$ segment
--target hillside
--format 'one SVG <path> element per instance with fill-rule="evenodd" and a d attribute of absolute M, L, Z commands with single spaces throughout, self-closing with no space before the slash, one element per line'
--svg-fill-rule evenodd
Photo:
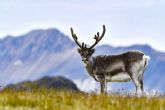
<path fill-rule="evenodd" d="M 78 89 L 76 85 L 70 80 L 60 76 L 52 77 L 47 77 L 49 76 L 45 77 L 44 77 L 40 79 L 33 81 L 27 81 L 21 82 L 17 84 L 12 84 L 8 85 L 5 89 L 23 90 L 27 90 L 28 92 L 28 90 L 39 89 L 52 89 L 63 90 L 67 90 L 78 91 Z"/>
<path fill-rule="evenodd" d="M 17 36 L 9 36 L 4 38 L 0 40 L 0 80 L 0 84 L 3 86 L 13 83 L 16 83 L 27 80 L 36 80 L 45 76 L 59 76 L 57 75 L 63 76 L 72 80 L 76 83 L 79 89 L 84 90 L 94 90 L 98 88 L 98 84 L 90 77 L 86 71 L 79 55 L 77 52 L 77 47 L 73 41 L 69 37 L 65 35 L 57 29 L 48 29 L 44 30 L 40 29 L 38 30 L 34 30 L 30 32 L 23 35 Z M 130 50 L 140 50 L 151 57 L 149 64 L 144 76 L 144 85 L 145 89 L 165 91 L 164 85 L 165 81 L 165 53 L 157 51 L 148 45 L 135 45 L 124 47 L 114 47 L 110 45 L 101 45 L 96 48 L 95 55 L 106 54 L 118 54 Z M 110 88 L 108 89 L 117 90 L 123 88 L 127 90 L 134 88 L 134 85 L 130 82 L 128 83 L 109 83 Z"/>

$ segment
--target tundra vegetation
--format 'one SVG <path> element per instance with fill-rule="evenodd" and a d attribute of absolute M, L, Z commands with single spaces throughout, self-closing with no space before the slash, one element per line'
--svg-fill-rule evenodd
<path fill-rule="evenodd" d="M 165 97 L 161 96 L 153 96 L 151 97 L 147 96 L 143 96 L 139 97 L 127 95 L 119 95 L 118 93 L 114 94 L 97 94 L 93 92 L 91 93 L 86 93 L 78 91 L 63 90 L 49 89 L 34 89 L 27 91 L 23 90 L 5 89 L 0 92 L 0 110 L 164 110 L 165 108 Z"/>

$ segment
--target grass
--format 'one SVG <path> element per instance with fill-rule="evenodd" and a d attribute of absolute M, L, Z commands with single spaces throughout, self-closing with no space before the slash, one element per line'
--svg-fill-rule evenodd
<path fill-rule="evenodd" d="M 7 89 L 9 90 L 4 90 L 0 92 L 0 110 L 165 110 L 165 97 L 142 97 L 130 96 L 112 95 L 100 94 L 100 95 L 93 93 L 86 93 L 76 92 L 66 91 L 48 90 L 44 89 L 40 90 L 24 91 L 17 91 L 11 90 Z"/>

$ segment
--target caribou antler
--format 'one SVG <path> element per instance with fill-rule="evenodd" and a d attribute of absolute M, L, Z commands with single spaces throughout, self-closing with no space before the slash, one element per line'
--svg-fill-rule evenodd
<path fill-rule="evenodd" d="M 95 43 L 89 48 L 87 49 L 92 49 L 103 37 L 105 33 L 106 29 L 105 30 L 105 25 L 103 25 L 103 31 L 101 36 L 100 36 L 98 31 L 94 38 L 95 39 Z"/>
<path fill-rule="evenodd" d="M 81 46 L 80 42 L 78 42 L 77 38 L 78 39 L 75 33 L 74 34 L 72 27 L 71 29 L 71 34 L 73 38 L 77 45 L 81 48 L 82 48 L 84 44 L 83 42 Z"/>
<path fill-rule="evenodd" d="M 71 34 L 74 40 L 78 46 L 82 49 L 92 49 L 103 37 L 105 33 L 105 29 L 106 31 L 105 26 L 104 24 L 103 27 L 103 31 L 101 36 L 100 36 L 98 31 L 94 38 L 96 41 L 95 42 L 91 47 L 87 48 L 87 45 L 83 42 L 82 44 L 79 42 L 77 37 L 75 33 L 74 34 L 72 27 L 71 30 Z"/>

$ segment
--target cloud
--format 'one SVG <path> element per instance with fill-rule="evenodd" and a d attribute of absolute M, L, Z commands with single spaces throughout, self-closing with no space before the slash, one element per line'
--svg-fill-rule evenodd
<path fill-rule="evenodd" d="M 135 43 L 142 43 L 146 42 L 143 39 L 147 39 L 148 36 L 153 38 L 146 43 L 153 45 L 155 38 L 160 38 L 156 41 L 161 43 L 157 44 L 159 45 L 154 44 L 154 47 L 162 48 L 163 43 L 161 39 L 162 39 L 165 34 L 164 32 L 165 20 L 164 22 L 165 17 L 164 13 L 165 7 L 165 0 L 103 0 L 105 1 L 97 0 L 94 1 L 90 0 L 66 0 L 23 0 L 2 0 L 0 3 L 0 14 L 1 12 L 0 21 L 0 25 L 1 23 L 0 30 L 1 30 L 0 37 L 6 36 L 7 34 L 18 35 L 23 34 L 33 29 L 41 28 L 45 28 L 56 27 L 66 34 L 70 36 L 70 32 L 69 28 L 72 26 L 79 37 L 80 40 L 88 43 L 89 44 L 93 41 L 92 37 L 97 31 L 101 31 L 102 27 L 102 23 L 106 25 L 107 29 L 105 36 L 101 43 L 105 43 L 119 45 L 125 45 L 125 44 L 129 45 Z M 125 39 L 129 39 L 133 37 L 137 37 L 136 38 L 133 43 L 125 41 Z"/>

